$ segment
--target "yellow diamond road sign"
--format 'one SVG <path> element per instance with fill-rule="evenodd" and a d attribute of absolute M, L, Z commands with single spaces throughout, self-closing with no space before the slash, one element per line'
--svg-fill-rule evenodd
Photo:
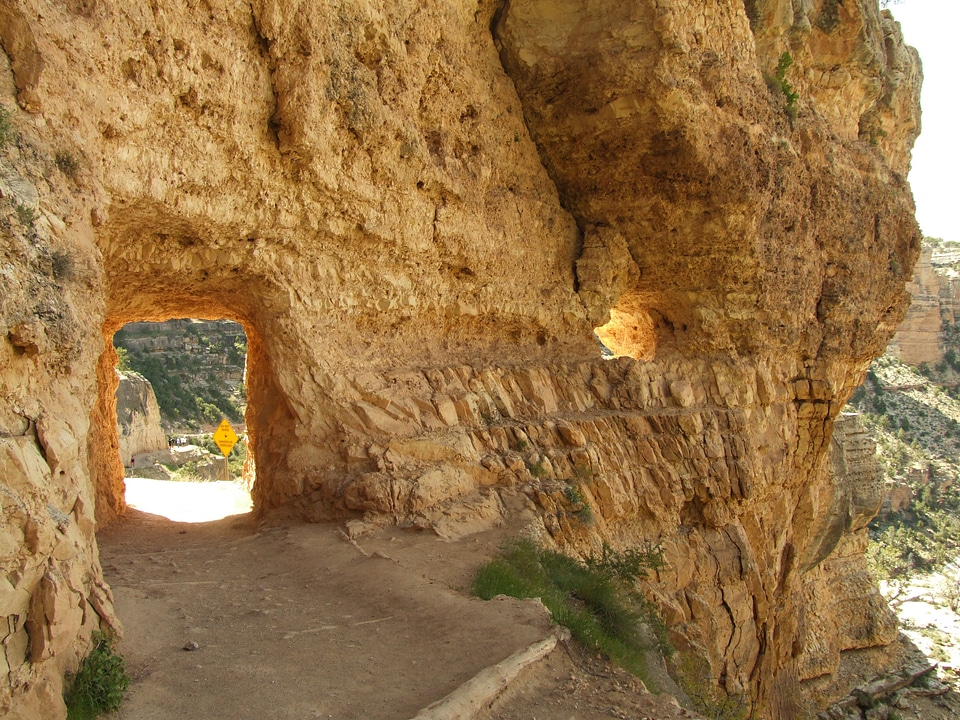
<path fill-rule="evenodd" d="M 215 443 L 219 448 L 225 457 L 228 456 L 233 447 L 239 439 L 229 422 L 224 418 L 218 428 L 213 435 L 213 439 Z"/>

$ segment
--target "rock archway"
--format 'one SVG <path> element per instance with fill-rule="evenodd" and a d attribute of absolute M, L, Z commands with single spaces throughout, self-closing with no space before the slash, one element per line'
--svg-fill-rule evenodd
<path fill-rule="evenodd" d="M 297 478 L 286 461 L 297 442 L 297 419 L 287 399 L 288 393 L 277 376 L 277 354 L 293 350 L 290 344 L 274 335 L 283 327 L 274 314 L 277 303 L 264 281 L 241 263 L 219 265 L 204 258 L 191 257 L 190 241 L 180 237 L 156 236 L 153 254 L 143 253 L 137 244 L 149 231 L 137 225 L 114 234 L 106 227 L 101 237 L 105 260 L 105 280 L 108 288 L 103 335 L 103 351 L 97 364 L 98 399 L 91 430 L 91 470 L 97 493 L 97 513 L 101 524 L 123 511 L 123 470 L 117 457 L 115 420 L 116 358 L 112 340 L 116 330 L 131 321 L 161 321 L 183 316 L 210 319 L 228 318 L 241 324 L 247 337 L 246 381 L 248 398 L 247 423 L 248 443 L 258 479 L 252 490 L 256 509 L 264 511 L 282 504 L 302 490 L 302 479 Z"/>

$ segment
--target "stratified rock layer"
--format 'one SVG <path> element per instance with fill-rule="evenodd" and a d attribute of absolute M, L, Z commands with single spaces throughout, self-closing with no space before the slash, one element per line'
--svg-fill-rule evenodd
<path fill-rule="evenodd" d="M 151 385 L 143 376 L 132 372 L 120 373 L 119 384 L 117 391 L 117 415 L 119 450 L 121 460 L 127 466 L 135 455 L 166 449 L 169 445 L 161 425 L 160 409 Z"/>
<path fill-rule="evenodd" d="M 257 509 L 296 506 L 305 516 L 425 525 L 450 538 L 496 524 L 505 513 L 535 510 L 545 536 L 576 552 L 660 542 L 668 564 L 649 585 L 681 649 L 702 655 L 720 688 L 749 697 L 762 717 L 790 717 L 801 680 L 832 678 L 842 651 L 889 643 L 891 626 L 864 571 L 855 532 L 867 510 L 852 474 L 829 460 L 835 419 L 907 309 L 904 285 L 920 246 L 904 176 L 918 126 L 919 63 L 876 2 L 511 0 L 507 3 L 256 1 L 249 5 L 13 0 L 0 6 L 0 40 L 12 66 L 2 86 L 22 107 L 11 120 L 22 136 L 0 152 L 4 193 L 2 450 L 11 459 L 4 474 L 5 663 L 0 707 L 12 717 L 57 716 L 60 674 L 74 666 L 94 625 L 114 622 L 98 565 L 93 527 L 124 511 L 115 419 L 113 333 L 127 321 L 226 317 L 242 323 L 248 339 L 246 419 Z M 600 360 L 593 329 L 621 358 Z M 794 63 L 782 82 L 774 77 L 787 50 Z M 824 643 L 814 628 L 844 628 Z"/>
<path fill-rule="evenodd" d="M 888 353 L 911 365 L 936 364 L 946 359 L 950 360 L 949 349 L 955 342 L 956 327 L 960 321 L 960 254 L 953 243 L 943 245 L 933 244 L 924 247 L 914 269 L 912 280 L 906 284 L 912 299 L 907 315 L 888 346 Z"/>

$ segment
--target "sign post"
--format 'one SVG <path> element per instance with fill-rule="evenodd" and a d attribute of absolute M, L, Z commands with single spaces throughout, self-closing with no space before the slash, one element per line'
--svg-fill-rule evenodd
<path fill-rule="evenodd" d="M 239 438 L 225 417 L 213 435 L 214 442 L 222 452 L 224 457 L 224 480 L 230 480 L 228 462 L 227 457 Z"/>

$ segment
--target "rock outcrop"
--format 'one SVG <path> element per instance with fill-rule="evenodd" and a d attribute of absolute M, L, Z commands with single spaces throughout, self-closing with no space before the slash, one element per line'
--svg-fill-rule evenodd
<path fill-rule="evenodd" d="M 131 372 L 118 372 L 119 380 L 116 397 L 119 451 L 123 463 L 128 466 L 135 455 L 167 449 L 168 443 L 161 425 L 160 409 L 150 383 L 141 375 Z"/>
<path fill-rule="evenodd" d="M 932 364 L 940 361 L 943 356 L 941 304 L 941 279 L 931 263 L 933 249 L 925 246 L 915 267 L 912 280 L 906 285 L 912 300 L 906 317 L 889 345 L 888 351 L 904 362 L 913 365 L 924 363 Z"/>
<path fill-rule="evenodd" d="M 835 420 L 907 310 L 906 283 L 921 242 L 905 175 L 919 124 L 919 62 L 877 0 L 659 0 L 628 4 L 602 0 L 510 0 L 506 2 L 255 0 L 251 4 L 11 0 L 0 6 L 4 98 L 19 138 L 1 148 L 4 240 L 0 436 L 3 461 L 4 661 L 0 708 L 11 717 L 58 717 L 61 673 L 74 667 L 94 626 L 115 623 L 98 564 L 93 527 L 124 511 L 116 423 L 113 333 L 126 322 L 188 317 L 234 319 L 247 332 L 248 466 L 258 512 L 295 506 L 307 517 L 419 524 L 450 536 L 496 524 L 505 512 L 535 511 L 545 536 L 573 552 L 660 542 L 669 564 L 650 586 L 680 649 L 702 655 L 718 688 L 748 698 L 762 717 L 791 717 L 802 683 L 819 677 L 826 698 L 844 650 L 884 645 L 891 637 L 853 535 L 833 536 L 868 506 L 838 486 L 829 461 Z M 823 642 L 810 628 L 831 628 L 853 616 L 865 622 Z M 600 360 L 594 330 L 620 358 Z M 814 609 L 833 596 L 831 618 Z"/>

